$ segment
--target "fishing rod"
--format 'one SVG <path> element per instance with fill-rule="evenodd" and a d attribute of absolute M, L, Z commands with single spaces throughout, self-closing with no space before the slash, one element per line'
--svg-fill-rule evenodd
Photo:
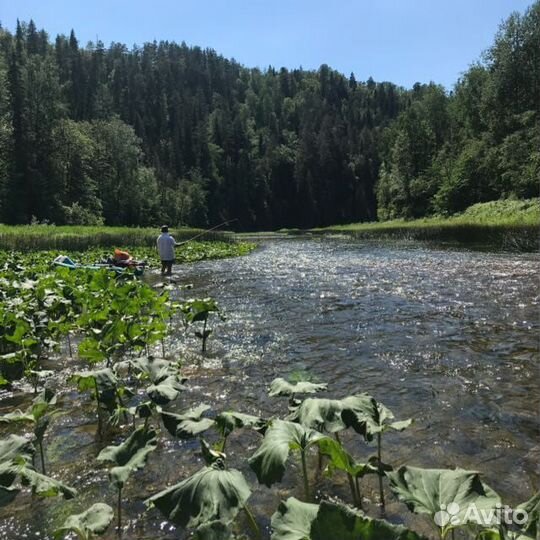
<path fill-rule="evenodd" d="M 200 233 L 199 233 L 191 238 L 183 242 L 180 244 L 184 244 L 192 241 L 218 228 L 222 227 L 222 226 L 238 220 L 238 218 L 235 218 L 228 220 L 221 223 Z"/>

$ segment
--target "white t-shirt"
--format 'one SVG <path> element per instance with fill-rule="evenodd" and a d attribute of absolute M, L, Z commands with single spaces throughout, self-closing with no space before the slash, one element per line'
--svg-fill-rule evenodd
<path fill-rule="evenodd" d="M 175 245 L 176 243 L 173 237 L 168 233 L 162 233 L 157 240 L 157 246 L 160 258 L 163 261 L 171 261 L 175 259 Z"/>

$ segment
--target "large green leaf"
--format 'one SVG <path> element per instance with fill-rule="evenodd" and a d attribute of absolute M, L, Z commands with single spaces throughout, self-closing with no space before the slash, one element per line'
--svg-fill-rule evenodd
<path fill-rule="evenodd" d="M 144 378 L 149 380 L 154 384 L 158 384 L 169 377 L 174 376 L 180 384 L 183 384 L 187 379 L 180 377 L 179 372 L 179 367 L 178 363 L 169 361 L 164 359 L 157 358 L 151 357 L 142 357 L 132 360 L 125 361 L 115 366 L 115 370 L 117 371 L 125 366 L 129 366 L 135 370 L 139 378 Z"/>
<path fill-rule="evenodd" d="M 233 540 L 232 529 L 232 523 L 219 520 L 208 522 L 197 528 L 195 538 L 198 540 Z"/>
<path fill-rule="evenodd" d="M 47 388 L 46 388 L 33 399 L 32 405 L 29 410 L 33 416 L 37 421 L 41 419 L 49 410 L 53 406 L 57 404 L 57 398 L 53 391 Z"/>
<path fill-rule="evenodd" d="M 329 433 L 334 433 L 345 429 L 350 425 L 343 418 L 345 411 L 350 415 L 360 415 L 367 409 L 372 398 L 366 394 L 359 394 L 361 395 L 350 396 L 340 400 L 336 400 L 316 398 L 307 398 L 301 404 L 288 418 L 292 421 L 297 422 L 309 428 Z"/>
<path fill-rule="evenodd" d="M 169 375 L 172 365 L 169 361 L 159 358 L 155 358 L 151 356 L 145 356 L 134 359 L 132 359 L 118 363 L 115 367 L 115 371 L 117 372 L 125 367 L 131 367 L 139 376 L 143 375 L 153 382 L 158 381 Z"/>
<path fill-rule="evenodd" d="M 312 398 L 306 398 L 301 404 L 289 417 L 291 421 L 299 423 L 306 427 L 329 433 L 341 431 L 347 427 L 342 420 L 341 415 L 343 408 L 341 401 L 337 400 Z"/>
<path fill-rule="evenodd" d="M 30 413 L 22 411 L 18 409 L 4 415 L 0 416 L 0 423 L 9 423 L 28 422 L 33 423 L 35 420 L 34 416 Z"/>
<path fill-rule="evenodd" d="M 10 503 L 19 491 L 14 484 L 18 478 L 21 484 L 32 487 L 34 493 L 44 497 L 62 495 L 67 499 L 72 498 L 76 495 L 76 491 L 57 480 L 39 473 L 32 467 L 32 457 L 35 451 L 33 445 L 26 438 L 13 435 L 0 441 L 0 505 Z"/>
<path fill-rule="evenodd" d="M 275 378 L 270 385 L 269 396 L 273 397 L 276 396 L 291 396 L 297 394 L 312 394 L 327 389 L 327 384 L 323 383 L 319 384 L 306 381 L 289 382 L 282 378 Z"/>
<path fill-rule="evenodd" d="M 327 540 L 331 538 L 338 538 L 342 540 L 420 540 L 421 538 L 418 534 L 403 527 L 391 524 L 384 520 L 373 519 L 356 510 L 339 504 L 323 501 L 320 505 L 318 514 L 311 528 L 311 539 L 316 540 Z"/>
<path fill-rule="evenodd" d="M 181 380 L 175 375 L 169 375 L 160 382 L 150 385 L 146 390 L 149 397 L 158 405 L 165 405 L 177 398 L 181 390 L 185 388 L 183 385 Z"/>
<path fill-rule="evenodd" d="M 118 380 L 113 371 L 109 367 L 97 370 L 92 370 L 76 372 L 72 375 L 71 379 L 75 381 L 78 387 L 79 391 L 90 391 L 95 390 L 96 386 L 99 392 L 102 392 L 107 390 L 116 388 L 118 385 Z"/>
<path fill-rule="evenodd" d="M 214 420 L 208 418 L 202 417 L 203 413 L 211 408 L 207 405 L 202 404 L 196 407 L 191 408 L 181 414 L 177 414 L 163 411 L 161 415 L 164 425 L 171 435 L 185 439 L 199 435 L 214 425 Z"/>
<path fill-rule="evenodd" d="M 353 406 L 343 408 L 342 417 L 346 425 L 351 427 L 366 437 L 367 440 L 372 440 L 374 435 L 378 434 L 390 429 L 401 431 L 407 427 L 412 423 L 412 419 L 400 421 L 393 421 L 395 417 L 391 410 L 371 396 L 365 393 L 354 397 L 355 399 Z"/>
<path fill-rule="evenodd" d="M 330 438 L 320 439 L 318 445 L 321 453 L 330 459 L 330 473 L 334 468 L 345 472 L 349 474 L 353 477 L 362 477 L 367 474 L 376 473 L 378 469 L 369 463 L 364 463 L 356 462 L 352 456 L 348 453 L 338 441 Z"/>
<path fill-rule="evenodd" d="M 90 391 L 95 394 L 97 389 L 99 400 L 111 413 L 115 410 L 117 405 L 117 393 L 119 389 L 119 382 L 113 371 L 109 368 L 103 368 L 103 369 L 79 372 L 74 373 L 71 379 L 75 381 L 78 387 L 79 391 Z"/>
<path fill-rule="evenodd" d="M 49 409 L 56 404 L 56 397 L 51 390 L 45 389 L 33 400 L 33 404 L 24 412 L 17 410 L 0 417 L 0 422 L 9 423 L 29 422 L 34 424 L 34 434 L 38 442 L 41 442 L 49 425 L 50 421 L 55 414 L 58 415 L 62 413 L 54 411 L 46 416 L 45 416 Z"/>
<path fill-rule="evenodd" d="M 260 433 L 263 433 L 266 429 L 268 422 L 262 418 L 247 414 L 230 411 L 220 413 L 216 418 L 215 423 L 217 428 L 223 437 L 227 437 L 236 429 L 245 428 L 243 427 L 251 428 Z"/>
<path fill-rule="evenodd" d="M 136 430 L 121 444 L 117 446 L 108 446 L 101 451 L 97 458 L 98 461 L 109 461 L 114 462 L 117 466 L 112 468 L 110 472 L 111 481 L 118 487 L 121 488 L 127 480 L 132 471 L 144 467 L 149 454 L 157 448 L 157 434 L 155 430 L 151 429 L 147 430 L 143 426 Z"/>
<path fill-rule="evenodd" d="M 35 493 L 43 497 L 48 497 L 62 495 L 64 498 L 69 499 L 74 498 L 78 494 L 76 490 L 55 479 L 40 473 L 29 467 L 25 467 L 20 472 L 22 484 L 24 485 L 31 486 L 34 492 Z"/>
<path fill-rule="evenodd" d="M 486 516 L 500 504 L 500 497 L 487 485 L 482 482 L 477 472 L 458 469 L 453 470 L 439 469 L 425 469 L 405 466 L 394 472 L 387 473 L 392 491 L 415 513 L 424 513 L 430 515 L 436 524 L 444 531 L 469 522 L 484 525 L 491 525 L 482 519 L 482 512 L 486 512 Z M 470 511 L 474 508 L 477 512 Z"/>
<path fill-rule="evenodd" d="M 289 498 L 286 502 L 282 502 L 277 511 L 272 517 L 272 540 L 394 540 L 421 540 L 420 536 L 404 527 L 391 524 L 383 520 L 372 519 L 360 512 L 340 504 L 324 501 L 319 505 L 303 503 L 293 498 Z"/>
<path fill-rule="evenodd" d="M 305 540 L 310 538 L 311 525 L 317 516 L 320 505 L 302 502 L 291 496 L 287 501 L 282 501 L 271 519 L 271 526 L 273 531 L 271 537 L 272 540 Z"/>
<path fill-rule="evenodd" d="M 248 499 L 251 493 L 250 489 L 241 472 L 234 470 L 224 470 L 220 462 L 209 467 L 205 467 L 190 477 L 176 485 L 169 488 L 148 499 L 145 503 L 155 505 L 168 520 L 179 526 L 194 528 L 219 520 L 225 523 L 232 521 Z"/>
<path fill-rule="evenodd" d="M 105 532 L 112 521 L 114 516 L 113 510 L 109 505 L 102 503 L 97 503 L 92 505 L 89 509 L 79 514 L 75 514 L 68 517 L 62 526 L 54 531 L 54 535 L 55 539 L 61 539 L 68 533 L 72 532 L 76 534 L 80 540 L 90 540 L 94 534 L 99 535 Z"/>
<path fill-rule="evenodd" d="M 304 427 L 299 424 L 281 420 L 274 420 L 266 432 L 262 444 L 249 460 L 249 465 L 256 474 L 259 482 L 269 487 L 282 479 L 285 469 L 285 464 L 288 458 L 290 450 L 304 450 L 326 437 L 324 435 L 316 431 Z"/>
<path fill-rule="evenodd" d="M 18 456 L 23 456 L 30 460 L 34 452 L 34 450 L 30 440 L 24 437 L 12 434 L 6 438 L 0 440 L 0 462 L 11 460 Z"/>
<path fill-rule="evenodd" d="M 0 440 L 0 486 L 6 488 L 10 488 L 15 481 L 20 471 L 31 464 L 33 455 L 35 450 L 31 442 L 24 437 L 13 434 L 4 439 Z"/>
<path fill-rule="evenodd" d="M 199 321 L 204 321 L 210 313 L 219 313 L 219 308 L 217 302 L 212 298 L 204 298 L 202 299 L 191 299 L 180 305 L 180 309 L 184 315 L 186 322 L 191 323 L 189 324 Z"/>

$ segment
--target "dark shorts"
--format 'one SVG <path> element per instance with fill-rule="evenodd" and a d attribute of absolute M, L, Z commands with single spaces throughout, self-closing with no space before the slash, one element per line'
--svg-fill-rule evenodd
<path fill-rule="evenodd" d="M 161 260 L 161 263 L 164 265 L 170 265 L 174 264 L 175 260 L 175 259 L 171 260 Z"/>

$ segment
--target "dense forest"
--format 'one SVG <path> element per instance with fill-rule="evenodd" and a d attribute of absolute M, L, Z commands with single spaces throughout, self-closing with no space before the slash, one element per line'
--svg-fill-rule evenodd
<path fill-rule="evenodd" d="M 358 81 L 322 65 L 318 71 L 275 69 L 249 69 L 212 51 L 164 41 L 130 49 L 121 43 L 80 45 L 74 32 L 52 39 L 32 22 L 18 23 L 14 34 L 0 27 L 0 221 L 7 223 L 46 221 L 53 223 L 155 225 L 163 222 L 203 226 L 234 217 L 242 230 L 321 226 L 356 221 L 455 213 L 472 204 L 504 197 L 537 197 L 540 183 L 540 2 L 535 2 L 524 15 L 513 14 L 501 25 L 490 50 L 459 79 L 451 92 L 431 82 L 405 89 L 388 82 Z"/>

